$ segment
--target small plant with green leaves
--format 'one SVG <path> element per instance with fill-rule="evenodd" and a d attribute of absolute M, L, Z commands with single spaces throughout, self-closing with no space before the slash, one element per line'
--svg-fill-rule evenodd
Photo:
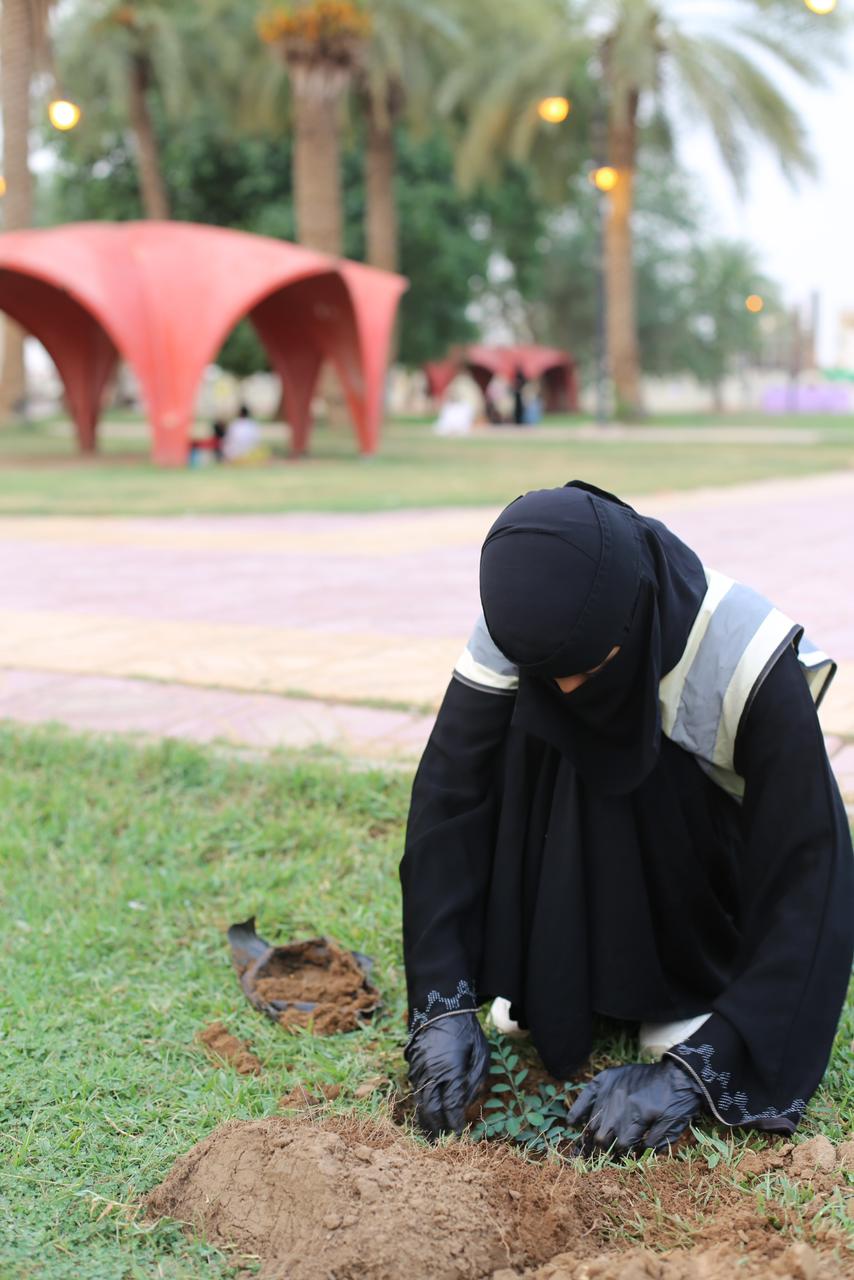
<path fill-rule="evenodd" d="M 561 1088 L 551 1083 L 541 1082 L 528 1091 L 524 1087 L 531 1069 L 520 1062 L 520 1056 L 503 1037 L 490 1040 L 492 1055 L 490 1095 L 484 1103 L 482 1117 L 471 1129 L 472 1138 L 509 1141 L 533 1153 L 542 1154 L 558 1152 L 578 1136 L 568 1123 L 569 1091 L 576 1086 L 568 1084 Z"/>

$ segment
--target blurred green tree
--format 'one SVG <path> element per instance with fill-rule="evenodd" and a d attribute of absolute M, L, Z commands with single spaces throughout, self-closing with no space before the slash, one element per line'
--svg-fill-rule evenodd
<path fill-rule="evenodd" d="M 666 142 L 673 128 L 687 117 L 708 124 L 735 181 L 745 182 L 748 143 L 756 138 L 771 148 L 787 173 L 812 169 L 803 123 L 786 92 L 781 70 L 807 83 L 822 84 L 828 66 L 842 59 L 838 22 L 832 16 L 816 20 L 800 0 L 724 0 L 719 4 L 664 8 L 655 0 L 530 0 L 517 11 L 518 25 L 489 6 L 490 39 L 474 43 L 480 55 L 451 70 L 438 96 L 440 107 L 467 118 L 457 169 L 472 184 L 487 173 L 497 154 L 536 158 L 542 150 L 543 130 L 536 125 L 537 102 L 544 94 L 565 93 L 583 103 L 588 161 L 609 164 L 618 179 L 609 196 L 606 226 L 606 276 L 610 365 L 621 413 L 634 417 L 640 410 L 640 365 L 633 243 L 633 214 L 638 153 L 653 139 Z M 559 170 L 567 143 L 562 137 L 545 167 Z M 571 114 L 563 134 L 570 135 L 579 116 Z M 590 103 L 591 84 L 597 89 L 598 103 Z M 472 6 L 473 20 L 482 7 Z"/>
<path fill-rule="evenodd" d="M 754 247 L 708 237 L 690 180 L 661 157 L 651 164 L 649 156 L 637 179 L 634 244 L 639 348 L 643 372 L 654 375 L 691 373 L 710 388 L 720 408 L 723 379 L 762 353 L 762 325 L 745 307 L 745 299 L 754 292 L 763 296 L 766 316 L 780 309 L 775 285 L 764 276 Z M 580 362 L 584 376 L 593 376 L 596 354 L 598 224 L 595 192 L 583 178 L 576 182 L 571 207 L 550 217 L 541 239 L 541 277 L 527 312 L 532 337 L 569 348 Z"/>
<path fill-rule="evenodd" d="M 763 328 L 759 315 L 753 313 L 744 305 L 749 295 L 758 295 L 763 299 L 763 317 L 781 314 L 776 286 L 757 269 L 756 253 L 752 246 L 726 240 L 713 240 L 691 249 L 686 263 L 689 273 L 687 289 L 692 303 L 684 325 L 677 330 L 677 362 L 712 389 L 715 410 L 724 411 L 723 384 L 727 376 L 756 362 L 763 348 Z"/>
<path fill-rule="evenodd" d="M 71 87 L 84 112 L 87 128 L 80 134 L 95 148 L 104 126 L 127 130 L 132 140 L 132 155 L 141 194 L 142 214 L 148 218 L 166 219 L 172 216 L 159 137 L 154 118 L 154 100 L 174 123 L 183 118 L 192 99 L 193 62 L 192 49 L 199 29 L 200 13 L 189 0 L 88 0 L 70 7 L 58 33 L 57 45 L 63 80 Z"/>
<path fill-rule="evenodd" d="M 365 207 L 365 260 L 372 265 L 392 271 L 399 269 L 399 204 L 402 194 L 396 182 L 396 145 L 404 115 L 416 135 L 430 132 L 433 114 L 432 93 L 443 63 L 465 55 L 464 30 L 457 16 L 458 0 L 364 0 L 366 13 L 370 16 L 370 33 L 356 79 L 356 105 L 363 132 Z"/>

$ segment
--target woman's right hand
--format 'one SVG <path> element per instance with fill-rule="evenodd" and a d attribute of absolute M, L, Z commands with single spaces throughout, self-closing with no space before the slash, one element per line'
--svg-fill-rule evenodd
<path fill-rule="evenodd" d="M 428 1136 L 435 1137 L 448 1130 L 460 1134 L 466 1123 L 465 1110 L 477 1097 L 485 1083 L 489 1073 L 490 1049 L 475 1012 L 468 1012 L 441 1017 L 419 1030 L 404 1051 L 409 1064 L 410 1081 L 416 1096 L 416 1119 Z"/>

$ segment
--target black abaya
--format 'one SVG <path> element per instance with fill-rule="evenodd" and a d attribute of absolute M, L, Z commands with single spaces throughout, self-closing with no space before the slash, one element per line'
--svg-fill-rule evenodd
<path fill-rule="evenodd" d="M 693 757 L 665 738 L 653 771 L 627 795 L 606 796 L 588 787 L 565 755 L 511 723 L 515 699 L 452 680 L 415 780 L 403 863 L 404 939 L 412 1028 L 449 1009 L 473 1007 L 496 994 L 510 999 L 550 1071 L 566 1079 L 590 1052 L 592 1014 L 658 1022 L 713 1011 L 708 1023 L 672 1053 L 695 1075 L 716 1115 L 725 1122 L 790 1132 L 825 1070 L 850 971 L 854 932 L 854 868 L 850 836 L 809 692 L 793 650 L 787 650 L 764 679 L 739 733 L 735 763 L 747 786 L 740 806 L 705 775 Z"/>

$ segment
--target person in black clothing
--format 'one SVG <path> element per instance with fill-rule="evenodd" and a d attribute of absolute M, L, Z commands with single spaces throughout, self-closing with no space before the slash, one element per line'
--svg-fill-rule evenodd
<path fill-rule="evenodd" d="M 665 1149 L 703 1111 L 727 1125 L 791 1134 L 826 1068 L 849 977 L 854 946 L 854 860 L 845 812 L 828 761 L 813 699 L 826 689 L 832 668 L 795 626 L 749 589 L 704 569 L 692 551 L 660 523 L 640 516 L 613 496 L 578 483 L 521 497 L 501 514 L 485 542 L 480 562 L 484 619 L 453 675 L 415 779 L 401 871 L 410 1036 L 405 1052 L 425 1131 L 459 1130 L 488 1073 L 489 1049 L 476 1014 L 483 1001 L 504 996 L 553 1075 L 569 1079 L 590 1052 L 593 1014 L 642 1023 L 692 1021 L 654 1064 L 615 1067 L 596 1076 L 570 1113 L 589 1149 Z"/>
<path fill-rule="evenodd" d="M 513 386 L 514 394 L 514 413 L 513 420 L 515 425 L 524 425 L 525 421 L 525 409 L 524 392 L 527 385 L 527 379 L 522 369 L 518 368 L 516 373 Z"/>

